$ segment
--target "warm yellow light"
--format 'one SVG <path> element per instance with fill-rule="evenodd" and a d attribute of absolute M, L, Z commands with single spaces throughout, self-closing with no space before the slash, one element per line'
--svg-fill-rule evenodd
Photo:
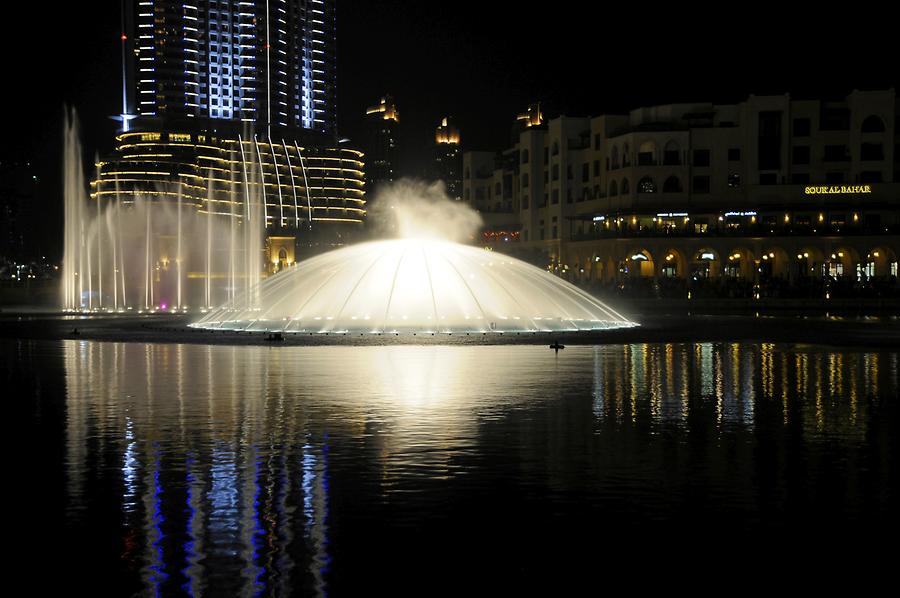
<path fill-rule="evenodd" d="M 790 218 L 788 214 L 785 214 L 784 219 L 784 220 L 786 223 L 790 221 Z"/>

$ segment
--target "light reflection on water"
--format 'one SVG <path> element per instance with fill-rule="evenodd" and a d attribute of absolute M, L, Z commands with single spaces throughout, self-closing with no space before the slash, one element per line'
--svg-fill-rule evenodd
<path fill-rule="evenodd" d="M 521 515 L 562 518 L 562 529 L 577 528 L 582 515 L 641 530 L 647 521 L 681 520 L 710 525 L 696 512 L 713 508 L 742 530 L 758 525 L 790 525 L 794 506 L 837 505 L 847 518 L 884 513 L 893 474 L 886 454 L 892 428 L 878 438 L 871 410 L 895 409 L 899 354 L 745 343 L 649 344 L 566 348 L 557 355 L 535 346 L 239 347 L 66 341 L 61 344 L 65 374 L 67 515 L 75 523 L 99 507 L 98 490 L 119 492 L 102 502 L 119 504 L 121 527 L 92 533 L 119 536 L 120 565 L 152 593 L 180 590 L 191 595 L 327 594 L 334 586 L 355 587 L 354 571 L 402 557 L 371 552 L 380 545 L 401 552 L 437 549 L 456 528 L 470 531 L 483 516 L 469 511 L 473 504 L 511 508 L 491 515 L 513 528 Z M 416 548 L 380 535 L 388 532 L 405 538 L 433 517 L 442 522 Z M 807 488 L 821 478 L 838 484 L 834 496 L 816 496 Z M 507 531 L 506 550 L 521 549 Z M 817 447 L 841 453 L 835 462 Z"/>

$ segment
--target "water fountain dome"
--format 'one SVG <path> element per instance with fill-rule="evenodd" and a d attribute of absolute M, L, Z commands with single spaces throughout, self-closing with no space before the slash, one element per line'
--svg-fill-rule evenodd
<path fill-rule="evenodd" d="M 192 326 L 200 328 L 298 333 L 386 334 L 401 333 L 491 333 L 589 331 L 632 326 L 636 325 L 586 292 L 544 270 L 503 254 L 446 240 L 431 238 L 404 238 L 368 242 L 341 248 L 299 263 L 263 281 L 257 291 L 258 305 L 250 308 L 245 300 L 223 306 L 207 314 Z"/>

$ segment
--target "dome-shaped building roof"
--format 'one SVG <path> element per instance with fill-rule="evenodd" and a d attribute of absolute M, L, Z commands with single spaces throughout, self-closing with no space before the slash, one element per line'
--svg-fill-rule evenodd
<path fill-rule="evenodd" d="M 233 305 L 225 305 L 207 314 L 192 326 L 206 328 L 313 333 L 417 333 L 583 331 L 632 326 L 636 325 L 582 290 L 541 269 L 505 255 L 447 241 L 416 239 L 398 239 L 363 243 L 338 249 L 302 262 L 263 281 L 249 302 L 239 297 Z"/>

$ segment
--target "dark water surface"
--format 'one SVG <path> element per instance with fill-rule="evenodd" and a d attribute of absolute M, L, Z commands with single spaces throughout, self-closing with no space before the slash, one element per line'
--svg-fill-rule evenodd
<path fill-rule="evenodd" d="M 899 353 L 890 351 L 756 343 L 696 343 L 569 347 L 555 355 L 544 346 L 356 346 L 276 347 L 2 340 L 6 391 L 11 538 L 37 594 L 50 585 L 107 595 L 311 595 L 474 594 L 486 588 L 508 588 L 520 593 L 577 579 L 663 585 L 712 572 L 741 584 L 776 567 L 821 580 L 841 573 L 824 563 L 854 563 L 852 572 L 868 579 L 896 565 L 896 534 Z"/>

